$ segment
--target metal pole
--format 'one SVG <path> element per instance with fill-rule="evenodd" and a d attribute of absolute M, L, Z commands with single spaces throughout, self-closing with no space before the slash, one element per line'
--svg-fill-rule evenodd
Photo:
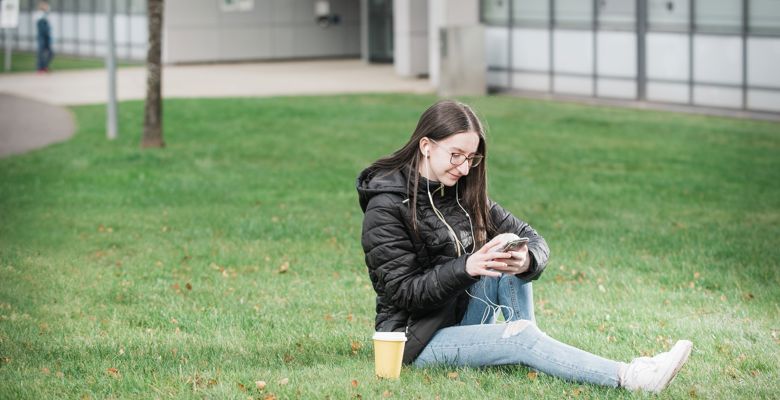
<path fill-rule="evenodd" d="M 555 87 L 554 85 L 555 75 L 554 67 L 555 63 L 554 55 L 555 45 L 554 40 L 556 20 L 555 19 L 555 0 L 549 0 L 549 44 L 548 48 L 549 58 L 549 74 L 548 91 L 553 94 Z"/>
<path fill-rule="evenodd" d="M 592 97 L 598 97 L 598 38 L 599 20 L 598 16 L 599 12 L 598 7 L 598 0 L 594 0 L 591 2 L 592 8 L 592 19 L 591 23 L 592 39 L 592 52 L 593 56 L 592 63 L 592 75 L 591 73 L 592 80 L 591 84 L 592 90 Z"/>
<path fill-rule="evenodd" d="M 748 32 L 749 24 L 749 0 L 742 0 L 742 74 L 742 108 L 747 110 L 748 106 L 748 38 L 749 30 Z"/>
<path fill-rule="evenodd" d="M 11 40 L 11 29 L 6 27 L 5 32 L 5 71 L 8 72 L 11 70 L 12 45 Z"/>
<path fill-rule="evenodd" d="M 114 17 L 114 0 L 107 1 L 107 8 L 108 34 L 107 43 L 106 66 L 108 74 L 108 91 L 107 114 L 107 135 L 108 139 L 112 140 L 116 138 L 118 134 L 117 116 L 116 81 L 116 73 Z"/>
<path fill-rule="evenodd" d="M 647 0 L 638 0 L 636 4 L 637 9 L 635 15 L 636 20 L 637 44 L 637 100 L 646 100 L 647 86 L 647 76 L 646 65 L 647 61 L 646 48 L 646 37 L 648 28 L 647 23 Z"/>

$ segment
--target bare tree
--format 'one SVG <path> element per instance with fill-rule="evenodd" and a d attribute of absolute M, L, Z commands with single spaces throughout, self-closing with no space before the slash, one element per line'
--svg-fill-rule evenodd
<path fill-rule="evenodd" d="M 142 148 L 155 147 L 164 147 L 162 124 L 162 107 L 161 86 L 162 76 L 161 51 L 163 16 L 164 0 L 147 0 L 148 33 L 147 70 L 147 80 L 144 125 L 144 131 L 141 144 Z"/>

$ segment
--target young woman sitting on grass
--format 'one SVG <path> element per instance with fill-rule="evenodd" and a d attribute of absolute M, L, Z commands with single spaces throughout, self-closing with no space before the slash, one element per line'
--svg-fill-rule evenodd
<path fill-rule="evenodd" d="M 364 212 L 362 243 L 371 280 L 377 295 L 375 330 L 380 331 L 405 332 L 407 337 L 403 362 L 421 367 L 438 364 L 475 367 L 495 365 L 521 364 L 554 376 L 579 382 L 657 392 L 667 387 L 689 356 L 693 344 L 686 340 L 678 341 L 670 351 L 651 357 L 639 357 L 628 363 L 609 360 L 560 342 L 546 335 L 535 324 L 531 281 L 540 277 L 548 260 L 549 250 L 546 242 L 534 229 L 488 198 L 486 187 L 486 141 L 482 124 L 468 105 L 452 101 L 439 101 L 423 113 L 409 141 L 392 155 L 378 160 L 360 174 L 357 180 L 360 206 Z M 526 237 L 528 242 L 511 251 L 502 251 L 506 240 Z M 507 324 L 494 323 L 500 309 Z"/>

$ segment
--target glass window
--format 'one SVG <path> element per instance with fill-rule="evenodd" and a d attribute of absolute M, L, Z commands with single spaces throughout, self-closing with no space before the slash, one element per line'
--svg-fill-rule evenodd
<path fill-rule="evenodd" d="M 735 33 L 741 32 L 742 20 L 742 0 L 696 0 L 695 7 L 695 30 L 701 32 L 712 32 Z"/>
<path fill-rule="evenodd" d="M 63 12 L 72 13 L 78 12 L 77 8 L 78 4 L 77 3 L 78 0 L 61 0 L 61 8 Z"/>
<path fill-rule="evenodd" d="M 509 0 L 485 0 L 481 1 L 483 22 L 489 25 L 508 25 L 509 19 Z"/>
<path fill-rule="evenodd" d="M 577 0 L 555 0 L 555 19 L 556 25 L 564 27 L 570 27 L 589 28 L 592 26 L 593 16 L 593 1 Z"/>
<path fill-rule="evenodd" d="M 750 31 L 752 32 L 775 33 L 780 34 L 780 0 L 750 0 L 749 7 L 749 23 Z"/>
<path fill-rule="evenodd" d="M 125 14 L 128 12 L 128 8 L 130 0 L 114 0 L 115 2 L 115 12 L 118 14 Z"/>
<path fill-rule="evenodd" d="M 130 12 L 133 14 L 146 14 L 146 0 L 132 0 Z"/>
<path fill-rule="evenodd" d="M 635 0 L 598 0 L 598 21 L 600 26 L 608 28 L 617 28 L 634 29 L 636 16 Z"/>
<path fill-rule="evenodd" d="M 514 24 L 524 26 L 547 26 L 549 22 L 549 0 L 513 0 L 513 10 Z"/>
<path fill-rule="evenodd" d="M 94 11 L 93 7 L 94 5 L 92 0 L 77 0 L 78 6 L 77 8 L 79 12 L 84 13 L 91 13 Z"/>
<path fill-rule="evenodd" d="M 689 19 L 690 11 L 690 4 L 689 0 L 648 0 L 647 4 L 648 24 L 648 29 L 655 31 L 670 31 L 679 32 L 679 31 L 688 32 L 690 23 Z"/>

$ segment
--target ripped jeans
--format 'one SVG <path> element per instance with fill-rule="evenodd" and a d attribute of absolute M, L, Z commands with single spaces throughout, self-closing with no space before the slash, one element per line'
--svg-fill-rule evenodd
<path fill-rule="evenodd" d="M 533 309 L 532 284 L 511 275 L 502 274 L 499 278 L 483 277 L 470 288 L 468 293 L 472 295 L 467 311 L 459 325 L 441 329 L 436 333 L 415 361 L 414 365 L 420 367 L 439 364 L 476 367 L 513 364 L 521 364 L 553 376 L 573 381 L 615 387 L 619 385 L 618 371 L 623 363 L 606 359 L 557 341 L 549 337 L 536 326 Z M 505 324 L 495 324 L 497 309 L 485 303 L 499 304 L 506 321 L 515 321 Z"/>

